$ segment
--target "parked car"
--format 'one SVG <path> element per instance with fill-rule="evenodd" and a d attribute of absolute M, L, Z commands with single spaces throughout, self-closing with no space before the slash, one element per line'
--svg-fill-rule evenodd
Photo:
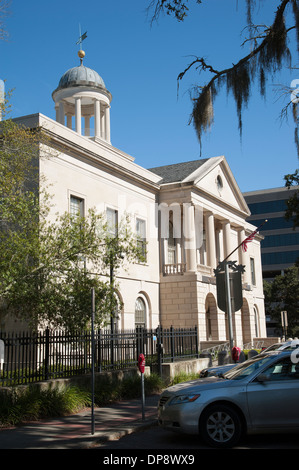
<path fill-rule="evenodd" d="M 200 378 L 217 376 L 221 376 L 233 368 L 238 364 L 234 363 L 229 363 L 231 364 L 227 364 L 219 366 L 209 367 L 201 370 L 201 371 L 199 375 Z"/>
<path fill-rule="evenodd" d="M 209 368 L 202 369 L 199 375 L 200 378 L 215 376 L 221 376 L 233 368 L 237 365 L 236 363 L 224 364 L 226 365 L 207 367 Z M 272 345 L 265 349 L 262 353 L 268 352 L 273 350 L 282 351 L 287 349 L 292 350 L 295 348 L 299 347 L 299 340 L 295 339 L 296 340 L 289 340 L 285 342 L 272 344 Z"/>
<path fill-rule="evenodd" d="M 274 350 L 279 350 L 294 349 L 298 347 L 299 347 L 299 340 L 297 339 L 293 339 L 295 340 L 290 340 L 280 343 L 276 343 L 263 350 L 265 351 L 262 352 L 266 352 Z"/>
<path fill-rule="evenodd" d="M 256 356 L 236 366 L 221 377 L 210 377 L 182 383 L 168 388 L 161 394 L 158 407 L 158 421 L 160 426 L 168 430 L 190 434 L 199 434 L 208 445 L 219 448 L 236 446 L 244 432 L 249 434 L 264 432 L 299 431 L 299 407 L 298 403 L 299 389 L 299 355 L 294 356 L 294 351 L 273 351 Z"/>

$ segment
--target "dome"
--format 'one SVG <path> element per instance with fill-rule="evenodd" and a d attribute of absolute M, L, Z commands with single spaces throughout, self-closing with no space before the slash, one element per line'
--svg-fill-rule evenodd
<path fill-rule="evenodd" d="M 60 79 L 58 87 L 55 91 L 66 88 L 70 87 L 81 86 L 87 86 L 105 88 L 105 84 L 103 80 L 99 74 L 95 71 L 89 68 L 82 65 L 74 67 L 65 72 Z"/>

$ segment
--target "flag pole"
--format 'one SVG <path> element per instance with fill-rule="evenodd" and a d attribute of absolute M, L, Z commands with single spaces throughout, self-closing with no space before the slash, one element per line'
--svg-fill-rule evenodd
<path fill-rule="evenodd" d="M 249 237 L 246 237 L 230 254 L 222 261 L 224 262 L 240 247 L 241 247 L 244 242 Z M 258 232 L 263 225 L 269 220 L 265 219 L 263 223 L 258 226 L 257 228 L 254 232 L 253 231 L 251 235 Z"/>

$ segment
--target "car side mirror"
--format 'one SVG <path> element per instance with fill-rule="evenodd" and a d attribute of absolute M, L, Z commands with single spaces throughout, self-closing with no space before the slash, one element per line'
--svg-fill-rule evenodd
<path fill-rule="evenodd" d="M 266 374 L 261 373 L 261 374 L 258 375 L 256 379 L 257 381 L 262 383 L 270 380 L 268 375 Z"/>

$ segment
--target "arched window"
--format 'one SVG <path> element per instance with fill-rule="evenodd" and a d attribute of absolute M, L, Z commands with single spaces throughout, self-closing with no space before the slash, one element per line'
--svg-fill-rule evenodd
<path fill-rule="evenodd" d="M 145 327 L 146 325 L 146 305 L 144 301 L 141 297 L 139 297 L 136 299 L 135 306 L 135 327 Z"/>

